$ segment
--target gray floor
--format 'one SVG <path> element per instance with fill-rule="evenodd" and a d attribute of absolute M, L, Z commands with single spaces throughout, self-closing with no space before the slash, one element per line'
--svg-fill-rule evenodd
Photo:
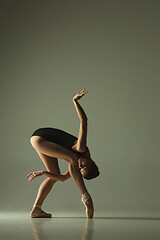
<path fill-rule="evenodd" d="M 132 218 L 111 218 L 103 217 L 99 216 L 92 219 L 87 219 L 83 217 L 74 216 L 70 217 L 66 214 L 55 214 L 54 218 L 48 219 L 33 219 L 29 217 L 29 213 L 0 213 L 0 239 L 5 240 L 20 240 L 18 239 L 24 240 L 31 239 L 40 240 L 54 239 L 59 240 L 63 239 L 76 240 L 99 240 L 103 239 L 112 240 L 116 239 L 139 240 L 160 240 L 160 219 L 156 218 L 149 219 L 139 218 L 140 219 Z"/>

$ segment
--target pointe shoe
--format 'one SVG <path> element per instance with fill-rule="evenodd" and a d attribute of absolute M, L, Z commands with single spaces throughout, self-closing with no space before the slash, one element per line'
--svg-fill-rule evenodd
<path fill-rule="evenodd" d="M 45 211 L 41 210 L 41 209 L 38 205 L 34 207 L 31 212 L 30 215 L 32 218 L 51 218 L 52 216 L 52 214 L 44 212 Z"/>
<path fill-rule="evenodd" d="M 86 214 L 87 218 L 93 218 L 94 213 L 94 209 L 92 200 L 91 196 L 87 193 L 83 194 L 82 193 L 82 197 L 81 200 L 84 205 L 86 208 Z M 90 207 L 88 206 L 89 204 L 87 203 L 88 199 L 90 201 L 90 205 L 92 205 Z"/>

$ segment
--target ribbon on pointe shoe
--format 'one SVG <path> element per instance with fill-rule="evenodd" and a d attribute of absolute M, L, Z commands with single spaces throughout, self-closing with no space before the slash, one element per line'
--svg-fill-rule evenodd
<path fill-rule="evenodd" d="M 41 205 L 34 204 L 33 207 L 34 209 L 36 207 L 41 209 Z"/>
<path fill-rule="evenodd" d="M 87 218 L 93 218 L 94 210 L 94 208 L 89 208 L 86 203 L 91 197 L 89 194 L 90 193 L 85 192 L 87 193 L 82 194 L 82 196 L 81 200 L 84 205 L 85 205 L 86 209 L 86 214 Z"/>

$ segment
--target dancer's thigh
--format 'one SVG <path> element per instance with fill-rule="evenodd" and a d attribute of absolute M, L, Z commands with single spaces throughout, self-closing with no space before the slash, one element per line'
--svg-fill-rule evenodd
<path fill-rule="evenodd" d="M 56 158 L 65 160 L 69 162 L 71 162 L 75 156 L 75 153 L 53 142 L 49 141 L 42 137 L 38 136 L 32 136 L 30 140 L 31 144 L 36 151 L 45 155 Z"/>

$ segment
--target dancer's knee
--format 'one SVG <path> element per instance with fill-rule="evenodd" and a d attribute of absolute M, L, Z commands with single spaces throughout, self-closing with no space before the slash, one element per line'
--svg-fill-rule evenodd
<path fill-rule="evenodd" d="M 30 138 L 30 142 L 33 147 L 33 148 L 38 149 L 41 142 L 45 140 L 41 137 L 39 136 L 33 136 Z"/>

